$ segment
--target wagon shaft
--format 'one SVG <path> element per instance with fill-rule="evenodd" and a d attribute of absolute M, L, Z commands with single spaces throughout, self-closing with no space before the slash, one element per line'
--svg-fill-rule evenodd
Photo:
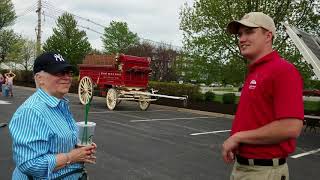
<path fill-rule="evenodd" d="M 182 100 L 187 100 L 188 98 L 187 96 L 183 96 L 181 97 L 177 96 L 173 96 L 158 94 L 151 93 L 147 92 L 137 91 L 121 91 L 121 94 L 127 95 L 131 95 L 135 97 L 145 96 L 150 97 L 159 97 L 171 99 Z M 153 101 L 155 100 L 150 100 Z"/>

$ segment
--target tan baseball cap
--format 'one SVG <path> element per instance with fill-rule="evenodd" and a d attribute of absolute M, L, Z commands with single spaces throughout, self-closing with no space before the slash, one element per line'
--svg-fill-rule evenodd
<path fill-rule="evenodd" d="M 240 25 L 243 25 L 249 27 L 261 27 L 269 31 L 271 31 L 275 39 L 276 35 L 276 29 L 275 24 L 272 18 L 269 16 L 261 12 L 250 12 L 242 17 L 241 20 L 237 21 L 231 21 L 227 26 L 227 32 L 231 33 L 232 34 L 237 34 L 239 29 Z"/>

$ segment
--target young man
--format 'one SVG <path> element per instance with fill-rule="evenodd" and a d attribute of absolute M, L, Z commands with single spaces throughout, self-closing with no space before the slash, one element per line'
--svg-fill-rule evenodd
<path fill-rule="evenodd" d="M 17 110 L 10 121 L 9 128 L 13 143 L 13 156 L 16 166 L 12 176 L 12 180 L 49 179 L 77 179 L 82 175 L 84 163 L 95 163 L 95 158 L 96 144 L 83 147 L 77 147 L 77 128 L 69 108 L 69 101 L 64 97 L 68 92 L 71 85 L 72 75 L 72 66 L 60 55 L 56 53 L 45 53 L 36 58 L 33 69 L 37 89 L 35 93 L 26 100 Z"/>
<path fill-rule="evenodd" d="M 289 173 L 286 158 L 295 150 L 296 144 L 296 139 L 300 134 L 303 124 L 304 114 L 302 90 L 303 83 L 300 74 L 294 66 L 280 56 L 272 47 L 273 40 L 276 36 L 276 29 L 273 19 L 265 14 L 260 12 L 253 12 L 246 14 L 240 21 L 233 21 L 228 24 L 227 31 L 232 34 L 236 34 L 238 38 L 240 51 L 241 55 L 245 57 L 249 63 L 247 76 L 244 84 L 235 118 L 232 125 L 231 136 L 222 144 L 222 155 L 225 162 L 230 163 L 235 161 L 233 170 L 230 179 L 235 180 L 289 180 Z"/>

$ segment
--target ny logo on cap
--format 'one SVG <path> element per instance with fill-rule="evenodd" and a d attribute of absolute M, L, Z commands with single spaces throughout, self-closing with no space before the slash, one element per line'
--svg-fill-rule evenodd
<path fill-rule="evenodd" d="M 65 61 L 61 55 L 59 54 L 54 54 L 54 59 L 55 57 L 56 61 L 61 61 L 59 62 L 64 61 Z"/>

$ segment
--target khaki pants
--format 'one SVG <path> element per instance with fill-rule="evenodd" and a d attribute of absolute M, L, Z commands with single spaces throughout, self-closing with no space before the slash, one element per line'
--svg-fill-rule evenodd
<path fill-rule="evenodd" d="M 289 180 L 289 172 L 287 163 L 284 164 L 279 166 L 260 166 L 242 165 L 237 162 L 235 162 L 232 173 L 231 172 L 230 180 Z"/>

